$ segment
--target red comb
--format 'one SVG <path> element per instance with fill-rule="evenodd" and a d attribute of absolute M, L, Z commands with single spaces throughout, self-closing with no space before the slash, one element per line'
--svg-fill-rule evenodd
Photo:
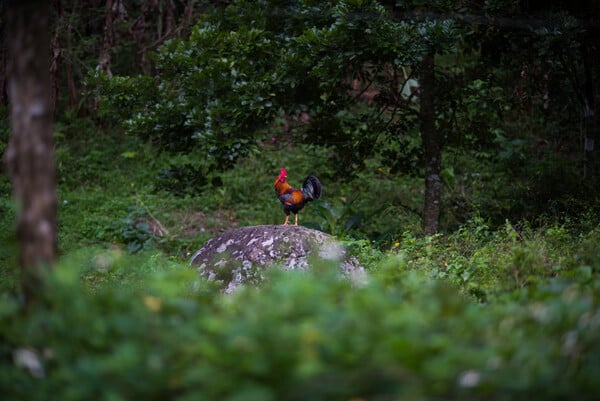
<path fill-rule="evenodd" d="M 281 168 L 280 171 L 280 175 L 287 176 L 287 170 L 286 172 L 285 168 Z"/>

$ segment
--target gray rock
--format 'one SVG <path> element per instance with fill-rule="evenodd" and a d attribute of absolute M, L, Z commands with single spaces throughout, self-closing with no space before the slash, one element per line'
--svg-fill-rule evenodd
<path fill-rule="evenodd" d="M 203 247 L 191 257 L 191 263 L 203 277 L 221 283 L 226 293 L 233 292 L 238 285 L 246 283 L 258 284 L 263 280 L 265 270 L 273 266 L 277 266 L 285 270 L 305 270 L 309 268 L 309 259 L 314 256 L 326 260 L 334 261 L 340 263 L 340 273 L 359 285 L 367 280 L 365 271 L 356 258 L 347 256 L 345 249 L 335 238 L 325 233 L 300 226 L 263 225 L 238 228 L 227 231 L 207 241 Z"/>

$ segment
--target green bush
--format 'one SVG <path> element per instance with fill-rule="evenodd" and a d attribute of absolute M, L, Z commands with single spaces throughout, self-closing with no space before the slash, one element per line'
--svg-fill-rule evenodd
<path fill-rule="evenodd" d="M 113 252 L 99 264 L 99 253 L 81 253 L 65 260 L 52 276 L 43 302 L 24 314 L 16 299 L 7 299 L 0 305 L 0 383 L 4 400 L 94 400 L 342 400 L 451 399 L 522 400 L 584 399 L 600 392 L 596 378 L 600 372 L 600 338 L 597 317 L 600 280 L 579 284 L 558 280 L 517 291 L 510 299 L 486 305 L 471 302 L 454 287 L 415 271 L 407 271 L 405 258 L 393 258 L 381 263 L 366 285 L 358 288 L 336 277 L 334 265 L 315 265 L 312 272 L 275 272 L 261 288 L 243 288 L 231 295 L 221 295 L 212 285 L 199 279 L 194 271 L 155 254 L 135 256 Z M 89 284 L 96 277 L 106 278 L 92 286 L 80 284 L 82 275 Z"/>
<path fill-rule="evenodd" d="M 455 231 L 446 235 L 440 234 L 428 237 L 421 237 L 407 231 L 394 241 L 391 248 L 392 252 L 402 256 L 407 270 L 427 271 L 433 278 L 446 280 L 460 287 L 464 293 L 469 294 L 480 301 L 488 301 L 492 298 L 518 289 L 536 285 L 550 278 L 561 278 L 574 279 L 583 282 L 598 272 L 599 254 L 597 250 L 597 229 L 582 229 L 579 225 L 585 223 L 573 221 L 568 225 L 548 222 L 536 229 L 526 222 L 514 225 L 506 221 L 504 226 L 492 230 L 489 223 L 479 217 L 475 217 Z M 596 219 L 589 213 L 585 219 Z"/>

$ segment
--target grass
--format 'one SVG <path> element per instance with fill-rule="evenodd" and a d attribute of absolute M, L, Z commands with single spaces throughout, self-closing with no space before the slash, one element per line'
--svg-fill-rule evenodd
<path fill-rule="evenodd" d="M 403 219 L 411 214 L 412 224 L 416 222 L 414 212 L 405 212 L 409 208 L 419 207 L 413 201 L 418 195 L 418 185 L 408 178 L 401 184 L 405 190 L 398 191 L 398 182 L 394 183 L 392 177 L 379 174 L 373 164 L 374 175 L 366 174 L 352 182 L 336 182 L 326 160 L 327 149 L 308 146 L 281 150 L 266 146 L 257 154 L 243 160 L 232 169 L 218 174 L 219 185 L 207 184 L 195 191 L 187 191 L 184 196 L 157 189 L 157 177 L 160 170 L 169 164 L 169 155 L 156 153 L 149 145 L 134 138 L 105 135 L 101 141 L 83 145 L 74 140 L 65 140 L 59 153 L 60 199 L 59 219 L 61 251 L 66 253 L 81 246 L 124 242 L 123 233 L 133 209 L 148 225 L 148 231 L 161 231 L 157 242 L 166 252 L 183 258 L 209 237 L 227 229 L 243 225 L 280 224 L 284 216 L 271 186 L 279 167 L 285 166 L 289 171 L 291 184 L 298 186 L 309 172 L 314 171 L 321 177 L 325 187 L 322 200 L 328 209 L 319 208 L 314 203 L 305 208 L 300 216 L 302 223 L 334 230 L 334 225 L 341 228 L 334 233 L 344 235 L 345 220 L 359 213 L 366 215 L 355 227 L 366 232 L 367 236 L 379 235 L 400 224 Z M 405 203 L 411 205 L 405 209 L 391 205 Z M 328 210 L 331 216 L 324 215 L 322 210 Z"/>

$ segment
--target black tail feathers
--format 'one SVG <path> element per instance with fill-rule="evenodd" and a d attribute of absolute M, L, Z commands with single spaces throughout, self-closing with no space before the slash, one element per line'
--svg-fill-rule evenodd
<path fill-rule="evenodd" d="M 306 178 L 302 186 L 302 190 L 304 197 L 307 201 L 311 201 L 315 199 L 320 199 L 322 191 L 322 187 L 321 183 L 314 173 L 310 173 Z"/>

